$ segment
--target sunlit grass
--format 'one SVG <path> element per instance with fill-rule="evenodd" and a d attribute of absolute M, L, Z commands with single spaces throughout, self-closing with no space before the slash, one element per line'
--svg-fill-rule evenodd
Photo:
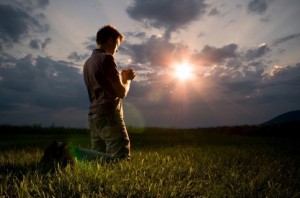
<path fill-rule="evenodd" d="M 68 167 L 64 169 L 59 168 L 53 173 L 43 173 L 39 171 L 38 163 L 42 155 L 42 150 L 38 149 L 10 150 L 0 153 L 0 165 L 1 169 L 0 184 L 0 195 L 10 197 L 294 197 L 300 196 L 299 156 L 278 152 L 267 147 L 242 146 L 228 145 L 214 145 L 186 146 L 181 145 L 177 146 L 163 146 L 157 149 L 153 148 L 149 149 L 145 148 L 133 150 L 132 154 L 133 158 L 131 161 L 125 161 L 113 166 L 102 166 L 97 162 L 78 162 L 74 168 Z"/>

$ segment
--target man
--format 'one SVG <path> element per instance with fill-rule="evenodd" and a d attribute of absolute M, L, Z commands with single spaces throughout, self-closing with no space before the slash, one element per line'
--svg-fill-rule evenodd
<path fill-rule="evenodd" d="M 84 79 L 88 93 L 90 103 L 88 119 L 91 132 L 92 151 L 82 154 L 88 158 L 101 157 L 109 160 L 130 159 L 130 142 L 123 117 L 122 100 L 127 94 L 129 90 L 131 81 L 135 78 L 135 73 L 132 69 L 122 70 L 121 74 L 118 72 L 116 63 L 113 56 L 117 51 L 120 44 L 124 37 L 114 27 L 107 25 L 98 30 L 96 40 L 97 44 L 97 48 L 93 50 L 92 54 L 87 60 L 84 65 L 83 71 Z"/>

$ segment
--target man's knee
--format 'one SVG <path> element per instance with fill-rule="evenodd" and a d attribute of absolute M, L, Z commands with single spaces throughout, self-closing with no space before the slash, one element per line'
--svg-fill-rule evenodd
<path fill-rule="evenodd" d="M 112 140 L 106 142 L 107 148 L 107 153 L 112 156 L 110 157 L 117 158 L 130 158 L 130 140 L 127 138 L 120 138 Z"/>

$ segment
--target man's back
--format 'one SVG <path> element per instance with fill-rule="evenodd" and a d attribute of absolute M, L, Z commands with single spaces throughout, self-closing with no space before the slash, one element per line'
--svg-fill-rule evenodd
<path fill-rule="evenodd" d="M 89 97 L 90 103 L 90 114 L 96 113 L 105 115 L 113 113 L 120 100 L 116 95 L 111 83 L 113 81 L 119 81 L 119 73 L 116 65 L 112 56 L 108 54 L 103 50 L 99 49 L 95 49 L 89 59 L 85 62 L 83 71 L 84 75 L 84 79 L 87 89 Z"/>

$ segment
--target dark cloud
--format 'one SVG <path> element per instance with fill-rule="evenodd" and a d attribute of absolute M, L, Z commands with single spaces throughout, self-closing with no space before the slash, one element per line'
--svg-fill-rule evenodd
<path fill-rule="evenodd" d="M 300 91 L 300 63 L 293 66 L 281 67 L 275 66 L 272 71 L 270 75 L 265 75 L 263 78 L 262 83 L 260 88 L 261 92 L 255 99 L 257 103 L 263 103 L 267 104 L 271 107 L 276 107 L 277 110 L 281 110 L 283 113 L 287 109 L 291 110 L 295 110 L 299 109 Z"/>
<path fill-rule="evenodd" d="M 260 86 L 261 81 L 264 70 L 264 65 L 259 62 L 253 62 L 247 65 L 241 65 L 234 67 L 221 67 L 214 67 L 210 74 L 208 79 L 214 82 L 210 82 L 214 84 L 214 86 L 219 88 L 219 93 L 223 95 L 227 95 L 231 100 L 237 102 L 241 102 L 248 99 L 248 97 L 252 97 Z"/>
<path fill-rule="evenodd" d="M 9 123 L 10 124 L 41 124 L 49 126 L 54 123 L 60 126 L 66 126 L 83 127 L 87 126 L 87 121 L 88 99 L 82 75 L 79 70 L 69 63 L 61 61 L 55 61 L 50 58 L 39 57 L 35 58 L 30 55 L 20 59 L 16 59 L 9 56 L 4 57 L 0 57 L 0 108 L 1 124 Z"/>
<path fill-rule="evenodd" d="M 79 54 L 77 54 L 79 53 L 75 51 L 71 53 L 67 58 L 71 60 L 73 60 L 77 62 L 85 60 L 89 55 L 90 54 L 81 54 L 83 55 Z"/>
<path fill-rule="evenodd" d="M 243 61 L 252 61 L 252 63 L 255 59 L 260 58 L 267 54 L 270 50 L 270 48 L 265 44 L 263 44 L 258 47 L 253 49 L 249 49 L 244 52 L 242 52 L 238 51 L 238 45 L 236 44 L 229 44 L 219 48 L 207 45 L 203 47 L 203 49 L 198 53 L 193 54 L 192 57 L 193 61 L 194 61 L 203 66 L 224 65 L 233 68 L 238 68 L 244 65 Z M 243 60 L 240 59 L 243 58 Z"/>
<path fill-rule="evenodd" d="M 0 4 L 0 36 L 1 34 L 0 43 L 20 42 L 23 38 L 27 38 L 34 32 L 41 33 L 46 33 L 49 29 L 49 25 L 44 22 L 45 17 L 42 13 L 36 14 L 33 12 L 28 12 L 28 9 L 18 5 L 13 1 L 8 4 Z M 45 5 L 47 4 L 39 3 L 39 6 Z"/>
<path fill-rule="evenodd" d="M 93 36 L 89 37 L 87 41 L 83 43 L 83 44 L 87 50 L 91 51 L 92 50 L 96 48 L 97 47 L 96 42 L 96 36 Z"/>
<path fill-rule="evenodd" d="M 292 86 L 297 85 L 295 86 L 300 87 L 300 63 L 298 63 L 294 66 L 289 66 L 285 67 L 281 66 L 275 66 L 273 69 L 273 70 L 270 75 L 266 77 L 266 84 L 270 84 L 270 86 L 273 86 L 273 83 L 283 84 L 285 86 Z M 299 92 L 300 94 L 300 89 L 295 89 L 294 92 Z"/>
<path fill-rule="evenodd" d="M 3 2 L 10 5 L 21 8 L 23 10 L 28 10 L 26 11 L 31 12 L 40 9 L 45 9 L 49 4 L 49 0 L 27 0 L 25 4 L 23 0 L 4 0 Z"/>
<path fill-rule="evenodd" d="M 29 55 L 21 59 L 9 60 L 1 60 L 0 73 L 1 78 L 0 85 L 0 92 L 1 100 L 0 109 L 14 108 L 20 104 L 29 106 L 33 106 L 41 108 L 57 109 L 64 108 L 71 108 L 75 107 L 78 108 L 83 107 L 84 101 L 86 101 L 85 94 L 86 92 L 84 87 L 82 75 L 79 72 L 79 70 L 65 62 L 55 61 L 49 58 L 38 57 L 34 58 L 30 55 Z"/>
<path fill-rule="evenodd" d="M 261 14 L 265 13 L 266 9 L 267 10 L 269 2 L 269 0 L 251 0 L 248 5 L 248 11 L 252 13 Z"/>
<path fill-rule="evenodd" d="M 291 40 L 300 38 L 300 33 L 296 33 L 298 34 L 291 34 L 287 36 L 280 38 L 276 39 L 273 43 L 273 45 L 277 45 L 288 41 Z"/>
<path fill-rule="evenodd" d="M 268 119 L 272 115 L 299 108 L 300 91 L 300 64 L 287 67 L 274 67 L 271 75 L 264 74 L 265 65 L 259 61 L 246 64 L 239 61 L 237 47 L 234 43 L 220 48 L 212 47 L 201 52 L 214 55 L 222 65 L 213 68 L 205 75 L 199 75 L 196 80 L 190 81 L 188 86 L 179 86 L 175 79 L 168 73 L 159 73 L 156 68 L 151 72 L 145 74 L 145 78 L 138 81 L 133 81 L 130 93 L 124 102 L 125 118 L 129 121 L 128 125 L 140 124 L 149 126 L 166 127 L 190 127 L 247 124 L 258 124 Z M 88 107 L 88 101 L 82 75 L 79 71 L 69 63 L 60 61 L 55 61 L 49 58 L 27 56 L 21 59 L 17 59 L 8 56 L 0 58 L 0 115 L 4 116 L 1 122 L 8 122 L 15 117 L 16 122 L 40 123 L 75 126 L 86 126 L 86 115 Z M 264 112 L 258 114 L 258 109 Z M 139 118 L 138 124 L 136 118 Z"/>
<path fill-rule="evenodd" d="M 51 43 L 52 39 L 48 37 L 49 38 L 46 38 L 42 43 L 41 41 L 41 45 L 42 49 L 45 49 L 47 45 Z"/>
<path fill-rule="evenodd" d="M 228 44 L 230 45 L 226 45 L 220 48 L 213 47 L 208 45 L 204 46 L 204 47 L 200 53 L 196 54 L 193 56 L 193 60 L 204 66 L 208 66 L 216 64 L 220 64 L 224 63 L 225 60 L 238 57 L 237 56 L 237 50 L 238 46 L 235 44 Z"/>
<path fill-rule="evenodd" d="M 4 41 L 10 41 L 10 40 L 14 41 L 18 41 L 20 37 L 24 34 L 27 34 L 29 30 L 29 26 L 28 22 L 32 19 L 27 13 L 23 12 L 12 7 L 7 5 L 0 5 L 0 26 L 1 36 Z"/>
<path fill-rule="evenodd" d="M 244 56 L 247 62 L 248 61 L 252 61 L 258 58 L 260 58 L 267 54 L 267 53 L 271 51 L 269 47 L 265 44 L 260 45 L 258 48 L 253 49 L 249 49 L 245 52 Z"/>
<path fill-rule="evenodd" d="M 217 8 L 213 8 L 209 13 L 210 16 L 215 16 L 220 14 L 220 12 Z"/>
<path fill-rule="evenodd" d="M 127 8 L 127 12 L 129 16 L 136 20 L 144 23 L 147 25 L 152 26 L 158 28 L 166 28 L 166 33 L 165 37 L 168 39 L 172 31 L 176 31 L 177 29 L 182 28 L 186 25 L 202 16 L 205 13 L 207 5 L 204 2 L 204 0 L 184 0 L 180 1 L 166 0 L 161 1 L 161 0 L 144 1 L 142 0 L 134 0 L 132 4 Z"/>
<path fill-rule="evenodd" d="M 42 42 L 38 39 L 32 39 L 29 44 L 30 48 L 38 50 L 39 49 L 40 49 L 39 43 Z"/>
<path fill-rule="evenodd" d="M 46 48 L 47 45 L 51 42 L 51 38 L 47 38 L 43 41 L 42 41 L 39 39 L 31 39 L 30 44 L 29 42 L 29 47 L 32 49 L 37 50 L 42 49 L 42 50 Z"/>
<path fill-rule="evenodd" d="M 49 6 L 49 0 L 37 0 L 35 1 L 31 1 L 35 3 L 36 3 L 37 7 L 41 8 L 45 8 L 48 4 Z"/>

